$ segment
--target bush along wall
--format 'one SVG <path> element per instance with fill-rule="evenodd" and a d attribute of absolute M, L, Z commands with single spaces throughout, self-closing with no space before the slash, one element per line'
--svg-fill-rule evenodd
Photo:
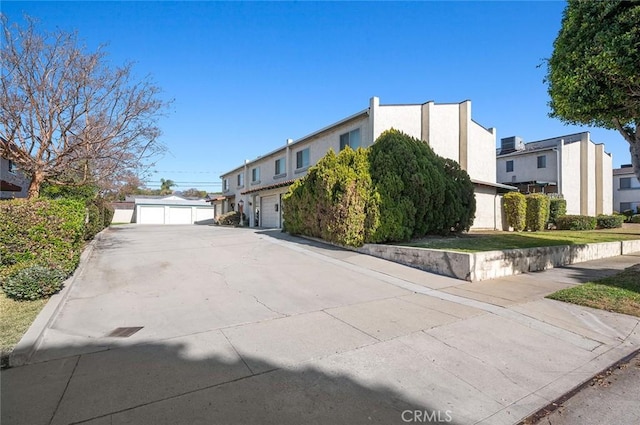
<path fill-rule="evenodd" d="M 597 227 L 602 229 L 613 228 L 621 228 L 625 217 L 622 215 L 598 215 L 596 218 L 597 223 Z"/>
<path fill-rule="evenodd" d="M 525 195 L 518 192 L 509 192 L 503 196 L 503 205 L 508 225 L 514 229 L 514 231 L 522 231 L 526 228 L 527 208 L 527 201 Z"/>
<path fill-rule="evenodd" d="M 565 215 L 557 218 L 556 225 L 559 230 L 593 230 L 596 228 L 597 222 L 596 218 L 588 216 L 580 215 Z"/>
<path fill-rule="evenodd" d="M 370 149 L 359 149 L 355 152 L 348 148 L 337 155 L 331 151 L 315 166 L 310 168 L 306 176 L 294 183 L 283 198 L 283 215 L 286 232 L 317 237 L 343 245 L 359 246 L 367 242 L 404 241 L 429 234 L 445 234 L 467 230 L 472 225 L 475 212 L 475 197 L 469 175 L 453 161 L 446 160 L 434 154 L 430 147 L 421 141 L 395 130 L 390 130 L 383 133 Z"/>
<path fill-rule="evenodd" d="M 557 218 L 566 215 L 566 200 L 560 197 L 551 197 L 549 207 L 549 224 L 556 225 Z"/>
<path fill-rule="evenodd" d="M 526 226 L 529 231 L 542 231 L 546 228 L 549 217 L 549 213 L 550 201 L 547 195 L 540 193 L 535 193 L 526 196 Z"/>
<path fill-rule="evenodd" d="M 9 296 L 19 297 L 18 293 L 26 294 L 21 298 L 32 299 L 34 291 L 39 292 L 34 287 L 35 282 L 41 285 L 41 295 L 50 295 L 52 286 L 57 284 L 51 280 L 42 280 L 42 276 L 50 276 L 54 280 L 70 275 L 77 266 L 82 246 L 85 226 L 85 202 L 74 200 L 52 200 L 40 199 L 34 201 L 18 200 L 0 202 L 0 282 Z M 27 290 L 26 285 L 32 288 Z"/>

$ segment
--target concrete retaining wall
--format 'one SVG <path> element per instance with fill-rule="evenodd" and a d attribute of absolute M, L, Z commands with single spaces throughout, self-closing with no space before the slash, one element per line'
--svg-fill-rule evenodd
<path fill-rule="evenodd" d="M 640 251 L 640 240 L 598 243 L 582 245 L 570 245 L 522 249 L 517 249 L 471 253 L 465 253 L 401 246 L 368 244 L 356 250 L 359 252 L 418 268 L 427 271 L 468 281 L 478 281 L 513 275 L 525 272 L 538 271 L 559 266 L 627 254 Z"/>

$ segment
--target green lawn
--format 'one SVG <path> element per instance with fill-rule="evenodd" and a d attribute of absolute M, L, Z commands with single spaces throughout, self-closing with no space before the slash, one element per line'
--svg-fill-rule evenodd
<path fill-rule="evenodd" d="M 607 242 L 625 240 L 640 239 L 640 225 L 634 224 L 625 224 L 621 229 L 608 229 L 589 231 L 557 231 L 531 232 L 473 232 L 453 237 L 436 238 L 432 237 L 414 241 L 403 245 L 408 246 L 466 252 L 473 252 L 549 246 L 583 244 L 599 242 Z"/>
<path fill-rule="evenodd" d="M 552 299 L 614 312 L 632 315 L 640 317 L 640 264 L 630 267 L 616 275 L 601 279 L 594 282 L 589 282 L 570 288 L 558 291 L 546 297 Z"/>
<path fill-rule="evenodd" d="M 44 299 L 33 301 L 15 301 L 6 297 L 7 296 L 0 290 L 0 348 L 4 364 L 4 357 L 9 354 L 15 345 L 17 344 L 48 300 Z"/>

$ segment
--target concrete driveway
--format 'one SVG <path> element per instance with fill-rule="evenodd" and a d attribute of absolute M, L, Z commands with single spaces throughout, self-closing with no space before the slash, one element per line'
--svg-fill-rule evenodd
<path fill-rule="evenodd" d="M 546 293 L 640 262 L 638 257 L 626 256 L 563 269 L 473 284 L 427 273 L 387 261 L 291 237 L 278 231 L 197 226 L 116 226 L 104 232 L 87 264 L 81 268 L 62 308 L 27 365 L 2 371 L 2 424 L 362 424 L 394 424 L 434 422 L 460 424 L 513 424 L 544 406 L 640 346 L 639 319 L 543 299 Z"/>

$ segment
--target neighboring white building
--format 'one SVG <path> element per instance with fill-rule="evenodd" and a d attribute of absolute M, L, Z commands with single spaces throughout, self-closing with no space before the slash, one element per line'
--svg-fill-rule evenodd
<path fill-rule="evenodd" d="M 378 97 L 372 97 L 368 108 L 295 141 L 290 140 L 283 146 L 235 168 L 221 176 L 223 192 L 221 196 L 212 202 L 217 206 L 216 215 L 237 209 L 240 202 L 251 226 L 278 228 L 282 226 L 281 200 L 291 183 L 306 174 L 308 168 L 316 163 L 332 148 L 336 153 L 348 145 L 353 148 L 370 146 L 383 131 L 394 128 L 428 143 L 437 154 L 457 161 L 468 173 L 476 186 L 476 217 L 473 228 L 503 228 L 501 214 L 499 189 L 510 189 L 506 186 L 495 183 L 495 165 L 496 129 L 488 129 L 471 120 L 471 101 L 451 104 L 438 104 L 431 102 L 420 104 L 380 105 Z"/>
<path fill-rule="evenodd" d="M 640 204 L 640 183 L 635 174 L 631 164 L 626 164 L 619 168 L 613 170 L 613 210 L 615 211 L 622 212 L 626 210 L 633 210 L 635 214 Z"/>
<path fill-rule="evenodd" d="M 4 158 L 0 157 L 0 199 L 26 198 L 28 194 L 28 190 L 30 182 L 29 178 L 20 170 L 16 166 L 13 162 Z"/>
<path fill-rule="evenodd" d="M 604 151 L 604 144 L 597 144 L 591 141 L 589 131 L 532 142 L 526 144 L 518 137 L 502 138 L 500 147 L 497 151 L 497 182 L 514 186 L 524 193 L 542 192 L 561 194 L 567 202 L 567 213 L 594 216 L 600 214 L 612 214 L 612 159 L 610 154 Z"/>

